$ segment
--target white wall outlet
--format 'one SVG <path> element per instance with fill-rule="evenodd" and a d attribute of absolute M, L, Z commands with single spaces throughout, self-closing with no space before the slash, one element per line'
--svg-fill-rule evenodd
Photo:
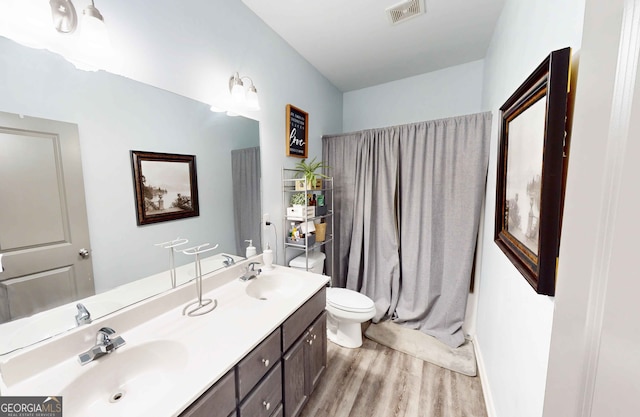
<path fill-rule="evenodd" d="M 263 216 L 263 224 L 266 225 L 270 222 L 270 217 L 268 213 L 264 213 Z"/>

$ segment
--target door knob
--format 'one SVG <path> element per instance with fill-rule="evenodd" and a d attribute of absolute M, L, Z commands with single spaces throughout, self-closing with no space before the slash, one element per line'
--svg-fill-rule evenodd
<path fill-rule="evenodd" d="M 90 254 L 90 251 L 84 248 L 81 248 L 79 251 L 79 255 L 83 258 L 88 258 Z"/>

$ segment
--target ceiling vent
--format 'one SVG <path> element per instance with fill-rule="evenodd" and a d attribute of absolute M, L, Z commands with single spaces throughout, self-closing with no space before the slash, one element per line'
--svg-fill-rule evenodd
<path fill-rule="evenodd" d="M 397 24 L 405 21 L 411 18 L 425 13 L 424 0 L 407 0 L 386 9 L 387 15 L 391 24 Z"/>

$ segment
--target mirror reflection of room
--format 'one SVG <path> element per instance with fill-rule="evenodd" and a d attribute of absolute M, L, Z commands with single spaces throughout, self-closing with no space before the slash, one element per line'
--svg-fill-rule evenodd
<path fill-rule="evenodd" d="M 76 69 L 61 57 L 48 51 L 31 49 L 0 37 L 1 56 L 6 65 L 0 66 L 0 77 L 11 82 L 0 84 L 0 110 L 4 127 L 0 129 L 0 147 L 3 160 L 0 187 L 6 202 L 15 201 L 17 205 L 4 207 L 0 219 L 0 250 L 4 255 L 5 272 L 0 273 L 0 323 L 22 318 L 68 303 L 72 313 L 63 312 L 67 328 L 74 327 L 75 301 L 159 274 L 168 276 L 159 284 L 137 285 L 136 290 L 121 294 L 118 299 L 93 304 L 89 309 L 95 318 L 170 288 L 169 257 L 166 251 L 153 244 L 186 237 L 193 245 L 208 242 L 219 247 L 211 254 L 220 258 L 210 263 L 209 270 L 224 266 L 221 254 L 244 258 L 244 239 L 260 240 L 259 214 L 253 222 L 243 221 L 254 228 L 236 231 L 236 204 L 260 214 L 260 194 L 233 186 L 232 155 L 252 150 L 259 174 L 259 149 L 258 122 L 245 117 L 233 117 L 210 111 L 209 105 L 120 76 L 101 71 L 89 72 Z M 200 208 L 199 217 L 143 226 L 136 225 L 134 190 L 130 153 L 131 149 L 195 155 Z M 43 261 L 42 268 L 50 272 L 44 281 L 41 271 L 26 271 L 18 264 L 33 263 L 33 257 L 18 254 L 32 252 L 34 247 L 53 246 L 59 258 L 61 247 L 67 245 L 66 260 L 57 266 Z M 184 281 L 193 278 L 193 258 L 177 252 L 174 266 L 186 268 Z M 70 225 L 84 218 L 85 235 L 71 240 L 69 234 L 81 228 Z M 13 128 L 25 130 L 30 122 L 36 126 L 31 134 L 16 135 L 10 126 L 13 121 L 20 125 Z M 68 140 L 63 134 L 49 137 L 38 132 L 56 132 L 57 126 L 75 136 Z M 24 241 L 28 228 L 36 231 L 35 241 Z M 22 193 L 34 184 L 41 186 L 42 190 Z M 55 169 L 63 163 L 67 176 Z M 64 210 L 81 207 L 81 214 Z M 48 328 L 45 337 L 56 332 Z M 239 200 L 250 196 L 251 201 Z M 20 199 L 10 197 L 22 194 Z M 64 200 L 79 197 L 77 201 Z"/>

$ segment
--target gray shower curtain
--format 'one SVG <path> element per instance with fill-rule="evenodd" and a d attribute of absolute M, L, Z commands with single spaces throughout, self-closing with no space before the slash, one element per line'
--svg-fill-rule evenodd
<path fill-rule="evenodd" d="M 491 121 L 491 112 L 439 120 L 323 137 L 323 159 L 330 166 L 334 181 L 335 236 L 333 244 L 337 267 L 332 281 L 334 285 L 361 291 L 375 301 L 377 311 L 373 322 L 388 319 L 431 335 L 455 348 L 465 342 L 462 330 L 488 162 Z"/>
<path fill-rule="evenodd" d="M 244 240 L 252 240 L 259 254 L 261 250 L 261 227 L 260 180 L 261 176 L 260 157 L 260 147 L 231 150 L 233 194 L 236 249 L 236 255 L 244 256 L 247 245 Z"/>

